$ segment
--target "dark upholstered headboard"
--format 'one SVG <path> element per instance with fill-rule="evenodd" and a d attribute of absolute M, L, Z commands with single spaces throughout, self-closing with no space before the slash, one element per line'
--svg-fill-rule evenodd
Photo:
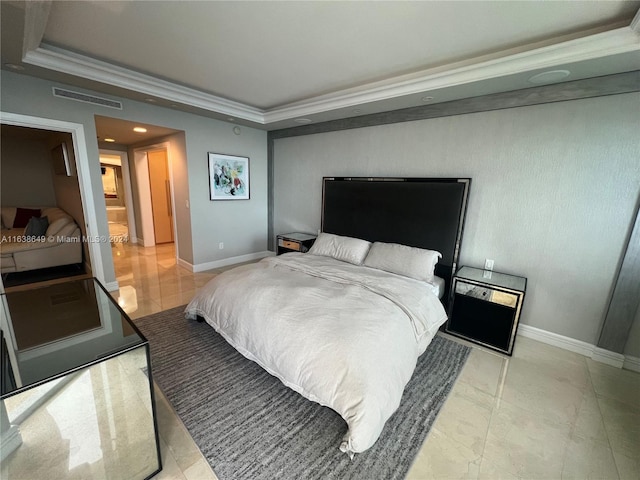
<path fill-rule="evenodd" d="M 452 276 L 457 268 L 471 179 L 467 178 L 378 178 L 324 177 L 323 186 L 322 231 L 330 233 L 364 239 L 372 242 L 376 241 L 399 244 L 439 251 L 443 255 L 436 268 L 436 275 L 445 279 L 446 287 L 443 302 L 447 305 Z"/>

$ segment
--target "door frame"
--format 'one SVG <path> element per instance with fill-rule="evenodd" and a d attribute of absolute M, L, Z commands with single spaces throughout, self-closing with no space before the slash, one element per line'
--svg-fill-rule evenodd
<path fill-rule="evenodd" d="M 70 133 L 72 138 L 75 155 L 75 168 L 78 179 L 80 194 L 84 215 L 84 221 L 87 238 L 97 238 L 99 234 L 98 224 L 96 216 L 96 207 L 90 173 L 91 167 L 88 154 L 84 125 L 70 122 L 13 113 L 0 111 L 0 123 L 9 125 L 46 130 L 59 132 Z M 110 291 L 117 290 L 118 286 L 117 281 L 107 283 L 105 278 L 101 246 L 100 242 L 87 242 L 91 265 L 92 274 Z"/>
<path fill-rule="evenodd" d="M 172 216 L 172 226 L 173 230 L 176 259 L 179 258 L 179 248 L 177 231 L 176 216 L 175 194 L 170 142 L 163 142 L 134 148 L 134 158 L 136 173 L 136 180 L 139 198 L 142 238 L 138 237 L 138 242 L 147 247 L 156 245 L 155 239 L 152 210 L 147 151 L 164 150 L 166 154 L 169 174 L 169 179 L 171 192 L 170 198 L 173 215 Z"/>
<path fill-rule="evenodd" d="M 120 156 L 123 178 L 125 201 L 125 206 L 127 211 L 128 231 L 129 241 L 132 243 L 137 243 L 137 232 L 135 222 L 135 218 L 130 170 L 129 159 L 127 152 L 104 149 L 99 149 L 99 155 Z"/>

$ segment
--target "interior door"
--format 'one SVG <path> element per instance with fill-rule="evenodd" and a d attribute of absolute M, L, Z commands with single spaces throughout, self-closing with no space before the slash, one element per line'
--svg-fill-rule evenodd
<path fill-rule="evenodd" d="M 168 162 L 167 155 L 165 150 L 149 151 L 147 155 L 148 159 L 151 197 L 155 239 L 155 244 L 169 243 L 174 241 L 170 183 L 169 179 Z"/>

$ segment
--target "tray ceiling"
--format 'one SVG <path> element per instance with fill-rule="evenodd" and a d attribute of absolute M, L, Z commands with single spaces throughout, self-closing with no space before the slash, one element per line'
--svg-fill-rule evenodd
<path fill-rule="evenodd" d="M 560 69 L 569 71 L 566 81 L 640 69 L 640 44 L 636 14 L 640 5 L 639 1 L 581 2 L 439 2 L 205 2 L 108 1 L 58 2 L 2 2 L 3 12 L 22 18 L 24 26 L 19 45 L 3 46 L 3 63 L 11 62 L 27 69 L 27 73 L 64 80 L 83 87 L 155 102 L 174 108 L 210 112 L 242 122 L 276 128 L 309 121 L 320 121 L 530 87 L 529 78 L 537 73 Z"/>

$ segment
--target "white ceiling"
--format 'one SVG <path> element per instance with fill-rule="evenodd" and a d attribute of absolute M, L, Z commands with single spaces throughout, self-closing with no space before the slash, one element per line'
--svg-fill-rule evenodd
<path fill-rule="evenodd" d="M 137 122 L 129 121 L 96 115 L 95 120 L 96 130 L 99 142 L 106 142 L 105 138 L 115 139 L 115 143 L 122 145 L 133 145 L 173 134 L 179 132 L 176 130 L 160 126 Z M 147 132 L 137 132 L 133 130 L 137 127 L 146 128 Z M 109 145 L 104 145 L 106 149 Z"/>
<path fill-rule="evenodd" d="M 243 123 L 279 128 L 296 125 L 301 116 L 315 122 L 534 86 L 527 81 L 534 73 L 560 68 L 570 70 L 569 80 L 640 69 L 640 37 L 637 16 L 640 1 L 449 1 L 275 2 L 174 1 L 2 2 L 4 15 L 7 3 L 22 13 L 25 25 L 19 43 L 22 59 L 12 60 L 3 34 L 3 62 L 17 62 L 41 77 L 48 71 L 64 75 L 64 80 L 112 94 L 114 87 L 172 108 L 210 112 Z"/>

